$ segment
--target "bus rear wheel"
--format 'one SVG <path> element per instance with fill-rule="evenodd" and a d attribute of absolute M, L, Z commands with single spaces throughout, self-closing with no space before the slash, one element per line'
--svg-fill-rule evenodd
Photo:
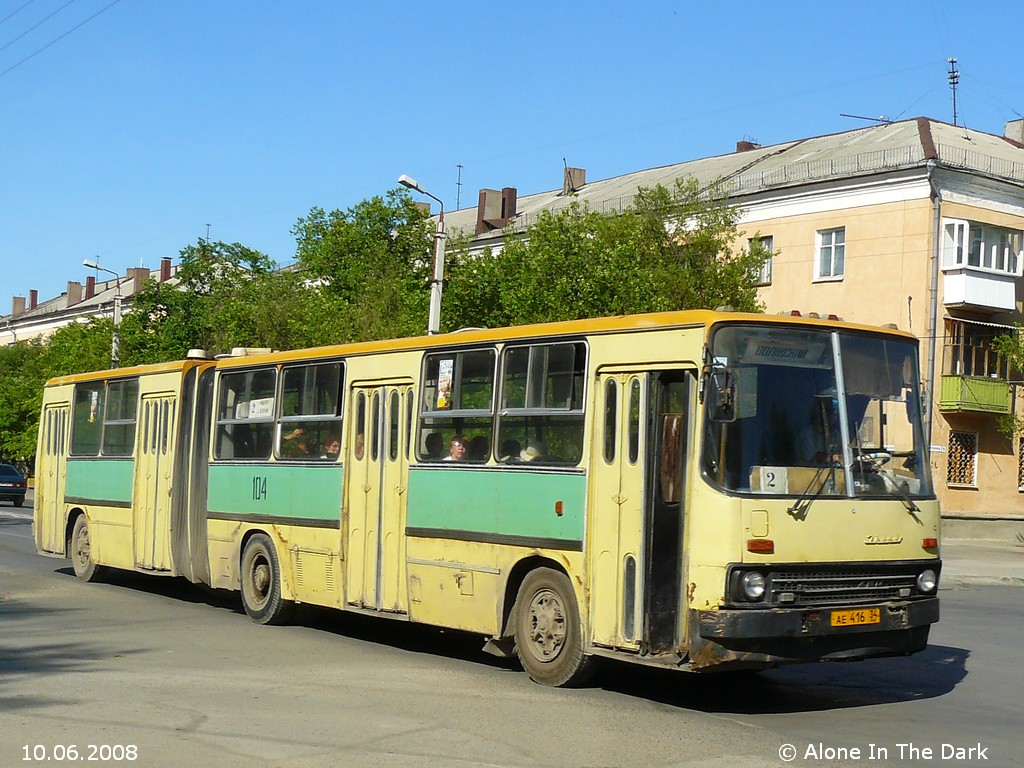
<path fill-rule="evenodd" d="M 264 534 L 255 534 L 247 542 L 243 552 L 241 563 L 241 593 L 243 606 L 247 614 L 254 622 L 262 624 L 282 624 L 288 622 L 295 605 L 282 597 L 281 580 L 281 571 L 276 551 L 270 538 Z"/>
<path fill-rule="evenodd" d="M 529 573 L 519 588 L 515 606 L 515 631 L 516 653 L 524 669 L 534 681 L 544 685 L 569 687 L 583 685 L 593 674 L 593 659 L 583 652 L 582 630 L 575 595 L 568 578 L 561 572 L 547 568 L 539 568 Z"/>
<path fill-rule="evenodd" d="M 94 562 L 92 555 L 91 540 L 88 522 L 84 514 L 80 514 L 75 521 L 69 543 L 69 552 L 75 574 L 80 579 L 87 582 L 99 581 L 104 575 L 106 569 Z"/>

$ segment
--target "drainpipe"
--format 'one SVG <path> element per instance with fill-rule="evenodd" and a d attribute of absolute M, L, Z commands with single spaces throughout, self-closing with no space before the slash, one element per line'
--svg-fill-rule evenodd
<path fill-rule="evenodd" d="M 931 450 L 934 402 L 936 395 L 936 386 L 935 365 L 937 342 L 938 288 L 939 280 L 942 236 L 941 227 L 941 212 L 942 196 L 933 176 L 936 166 L 935 160 L 928 160 L 926 165 L 928 181 L 934 206 L 933 243 L 929 312 L 929 341 L 927 369 L 930 392 L 925 404 L 926 408 L 926 442 L 929 454 Z"/>

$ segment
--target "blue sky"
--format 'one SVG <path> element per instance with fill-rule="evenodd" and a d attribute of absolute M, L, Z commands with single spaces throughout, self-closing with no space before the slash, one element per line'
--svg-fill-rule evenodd
<path fill-rule="evenodd" d="M 10 313 L 10 298 L 37 288 L 42 301 L 92 273 L 80 264 L 90 258 L 122 274 L 128 266 L 155 266 L 204 235 L 262 250 L 283 265 L 294 258 L 293 225 L 314 206 L 344 209 L 393 187 L 400 173 L 412 176 L 451 208 L 474 206 L 479 188 L 515 186 L 521 195 L 560 187 L 563 162 L 586 169 L 590 180 L 732 151 L 738 139 L 768 144 L 867 126 L 840 113 L 896 119 L 924 116 L 952 122 L 947 57 L 959 59 L 958 123 L 1000 135 L 1006 121 L 1024 116 L 1018 2 L 741 2 L 362 2 L 282 0 L 71 0 L 0 0 L 0 314 Z"/>

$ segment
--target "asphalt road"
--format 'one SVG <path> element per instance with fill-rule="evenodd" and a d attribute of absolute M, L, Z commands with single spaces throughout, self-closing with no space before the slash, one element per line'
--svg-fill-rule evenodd
<path fill-rule="evenodd" d="M 1020 766 L 1021 631 L 1024 621 L 1024 588 L 981 586 L 942 591 L 943 617 L 926 652 L 910 658 L 785 668 L 750 676 L 705 678 L 623 665 L 606 665 L 594 686 L 580 690 L 549 689 L 534 684 L 515 667 L 480 652 L 479 637 L 319 610 L 301 610 L 296 626 L 258 627 L 245 617 L 233 596 L 198 589 L 182 581 L 123 573 L 100 585 L 76 581 L 67 562 L 34 555 L 29 510 L 0 506 L 0 766 L 81 763 L 156 767 L 207 766 L 696 766 L 955 765 Z M 957 759 L 953 750 L 974 748 L 971 761 Z"/>

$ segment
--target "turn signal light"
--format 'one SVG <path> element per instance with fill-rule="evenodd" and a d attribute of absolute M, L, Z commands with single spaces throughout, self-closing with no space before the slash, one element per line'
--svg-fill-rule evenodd
<path fill-rule="evenodd" d="M 748 539 L 747 544 L 747 549 L 749 552 L 763 554 L 773 554 L 775 550 L 774 545 L 774 541 L 770 539 Z"/>
<path fill-rule="evenodd" d="M 938 546 L 938 539 L 934 537 L 928 538 L 923 538 L 922 543 L 922 547 L 925 549 L 936 549 Z"/>

